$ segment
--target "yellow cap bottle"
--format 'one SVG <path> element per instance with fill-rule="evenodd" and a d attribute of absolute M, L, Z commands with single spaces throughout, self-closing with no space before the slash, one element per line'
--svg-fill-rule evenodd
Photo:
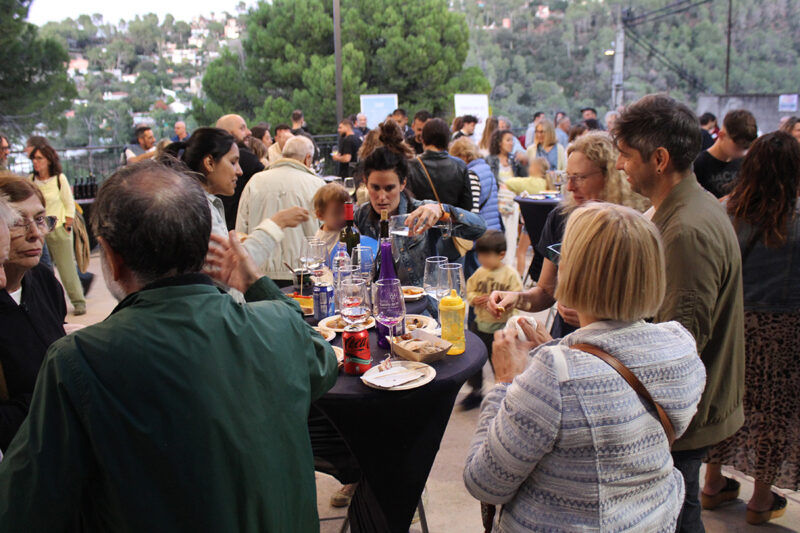
<path fill-rule="evenodd" d="M 447 352 L 449 356 L 461 354 L 465 351 L 465 334 L 464 327 L 465 311 L 466 307 L 465 303 L 455 290 L 451 290 L 450 295 L 443 297 L 440 301 L 439 308 L 440 318 L 442 326 L 442 333 L 441 338 L 453 344 L 452 348 Z"/>

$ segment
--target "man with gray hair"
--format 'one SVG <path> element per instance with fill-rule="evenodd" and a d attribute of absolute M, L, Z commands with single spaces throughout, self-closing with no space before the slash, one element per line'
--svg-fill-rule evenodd
<path fill-rule="evenodd" d="M 102 248 L 101 258 L 107 286 L 120 303 L 107 319 L 54 342 L 39 373 L 29 413 L 0 464 L 0 522 L 2 531 L 71 531 L 79 521 L 87 531 L 232 531 L 250 533 L 269 531 L 318 531 L 314 464 L 306 420 L 312 402 L 334 385 L 338 373 L 336 357 L 330 345 L 304 322 L 299 306 L 283 295 L 271 280 L 259 273 L 232 233 L 227 240 L 214 234 L 210 251 L 211 218 L 207 200 L 199 184 L 155 161 L 121 168 L 101 185 L 93 209 L 93 229 Z M 245 292 L 246 305 L 219 291 L 201 270 L 206 261 L 216 268 L 217 280 Z"/>
<path fill-rule="evenodd" d="M 285 228 L 273 238 L 280 243 L 265 265 L 258 265 L 280 286 L 291 285 L 292 275 L 284 265 L 300 266 L 301 253 L 307 237 L 314 235 L 319 227 L 317 219 L 313 216 L 313 196 L 324 183 L 311 169 L 314 151 L 314 144 L 306 136 L 297 136 L 287 140 L 282 152 L 282 158 L 271 164 L 269 168 L 253 176 L 242 192 L 236 224 L 236 232 L 249 233 L 266 218 L 270 218 L 283 209 L 296 206 L 305 207 L 312 215 L 307 221 L 294 228 Z"/>

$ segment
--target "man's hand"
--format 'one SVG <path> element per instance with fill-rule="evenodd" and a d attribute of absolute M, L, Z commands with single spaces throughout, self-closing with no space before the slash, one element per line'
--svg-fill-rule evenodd
<path fill-rule="evenodd" d="M 282 210 L 276 213 L 271 219 L 274 222 L 282 229 L 287 227 L 292 228 L 308 220 L 310 216 L 309 211 L 305 208 L 298 206 L 293 207 Z"/>
<path fill-rule="evenodd" d="M 215 280 L 244 293 L 259 279 L 264 276 L 259 270 L 250 256 L 240 243 L 235 232 L 230 230 L 228 240 L 211 233 L 209 250 L 206 259 L 204 271 Z"/>
<path fill-rule="evenodd" d="M 503 291 L 493 291 L 489 296 L 486 307 L 496 318 L 500 318 L 501 315 L 508 311 L 517 307 L 521 293 L 517 292 Z"/>
<path fill-rule="evenodd" d="M 565 307 L 561 303 L 557 303 L 557 308 L 558 312 L 566 323 L 574 327 L 581 328 L 580 321 L 578 315 L 576 311 L 570 308 Z"/>
<path fill-rule="evenodd" d="M 415 210 L 407 216 L 405 225 L 409 227 L 409 236 L 419 235 L 430 229 L 433 225 L 437 223 L 444 213 L 439 204 L 424 204 Z"/>
<path fill-rule="evenodd" d="M 65 217 L 64 227 L 67 232 L 71 231 L 73 226 L 74 220 L 72 217 Z"/>

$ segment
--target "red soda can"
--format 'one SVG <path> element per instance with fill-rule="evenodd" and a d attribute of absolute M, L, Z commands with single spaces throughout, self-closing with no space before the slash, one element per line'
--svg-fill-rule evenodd
<path fill-rule="evenodd" d="M 372 361 L 369 343 L 369 333 L 363 326 L 351 325 L 345 328 L 342 335 L 344 356 L 344 370 L 347 374 L 354 375 L 361 375 L 370 369 Z"/>

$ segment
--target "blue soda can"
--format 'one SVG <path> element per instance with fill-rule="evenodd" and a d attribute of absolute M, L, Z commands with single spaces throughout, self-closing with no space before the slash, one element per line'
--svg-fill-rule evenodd
<path fill-rule="evenodd" d="M 318 321 L 331 316 L 335 315 L 335 309 L 334 290 L 330 283 L 321 283 L 314 286 L 313 293 L 314 318 Z"/>

